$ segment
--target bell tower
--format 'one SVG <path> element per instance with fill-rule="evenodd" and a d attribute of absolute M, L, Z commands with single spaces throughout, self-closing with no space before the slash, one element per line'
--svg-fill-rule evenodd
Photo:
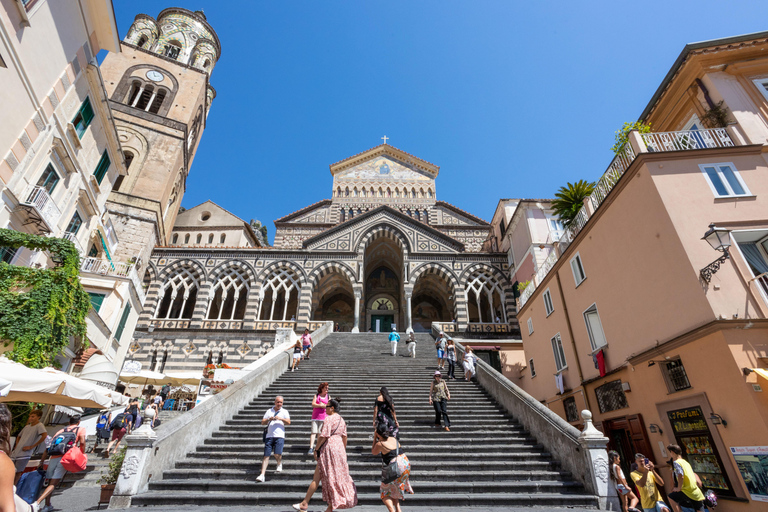
<path fill-rule="evenodd" d="M 121 53 L 109 53 L 100 68 L 128 171 L 115 185 L 107 203 L 107 211 L 118 239 L 115 255 L 120 261 L 137 257 L 146 263 L 153 247 L 166 245 L 178 212 L 185 189 L 185 184 L 206 123 L 206 119 L 216 93 L 208 80 L 221 54 L 219 39 L 202 11 L 191 11 L 181 8 L 169 8 L 160 12 L 156 19 L 144 14 L 137 15 L 121 46 Z"/>

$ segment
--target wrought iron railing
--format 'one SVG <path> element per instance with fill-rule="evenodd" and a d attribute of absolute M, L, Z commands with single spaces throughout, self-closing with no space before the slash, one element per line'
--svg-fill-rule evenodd
<path fill-rule="evenodd" d="M 141 281 L 133 264 L 116 262 L 111 261 L 98 258 L 88 257 L 82 259 L 81 271 L 130 279 L 135 289 L 141 303 L 143 304 L 145 299 L 145 293 Z"/>
<path fill-rule="evenodd" d="M 734 144 L 727 132 L 725 128 L 668 132 L 661 132 L 640 134 L 649 152 L 674 151 L 680 151 L 713 148 L 732 147 Z"/>
<path fill-rule="evenodd" d="M 84 250 L 82 246 L 76 236 L 76 234 L 68 232 L 64 234 L 63 238 L 72 242 L 75 247 L 80 255 L 81 257 L 84 253 Z"/>
<path fill-rule="evenodd" d="M 33 207 L 39 213 L 42 218 L 48 225 L 52 231 L 54 229 L 61 215 L 61 212 L 44 187 L 35 186 L 32 190 L 25 201 L 22 204 Z"/>

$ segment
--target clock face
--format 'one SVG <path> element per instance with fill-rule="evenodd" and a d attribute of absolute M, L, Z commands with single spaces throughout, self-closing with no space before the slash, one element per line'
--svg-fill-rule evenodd
<path fill-rule="evenodd" d="M 161 73 L 155 70 L 149 70 L 146 74 L 147 78 L 155 82 L 160 82 L 164 79 L 164 75 Z"/>

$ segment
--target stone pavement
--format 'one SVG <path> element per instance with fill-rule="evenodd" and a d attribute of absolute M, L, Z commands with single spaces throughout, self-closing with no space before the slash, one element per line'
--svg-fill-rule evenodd
<path fill-rule="evenodd" d="M 53 504 L 57 512 L 81 512 L 97 510 L 100 489 L 95 487 L 74 487 L 69 489 L 65 489 L 59 494 L 54 495 Z M 284 506 L 260 506 L 204 507 L 194 508 L 195 512 L 294 512 L 289 503 Z M 564 512 L 574 510 L 569 508 L 532 507 L 491 507 L 483 509 L 488 512 L 529 512 L 558 511 Z M 135 507 L 127 510 L 138 512 L 142 510 L 146 512 L 190 512 L 190 505 L 170 506 L 156 507 Z M 317 495 L 312 501 L 309 508 L 310 512 L 323 512 L 327 506 Z M 377 506 L 369 505 L 356 507 L 352 510 L 359 512 L 381 512 L 386 510 L 383 504 Z M 450 507 L 450 512 L 477 512 L 477 508 Z M 590 509 L 578 508 L 582 512 L 598 512 L 597 509 Z M 427 512 L 433 510 L 426 507 L 418 507 L 419 511 Z M 403 504 L 403 509 L 409 509 L 407 499 Z M 446 503 L 446 507 L 435 507 L 435 510 L 442 510 L 449 507 Z M 300 501 L 301 497 L 297 495 L 295 502 Z M 102 506 L 100 510 L 106 510 L 106 506 Z"/>

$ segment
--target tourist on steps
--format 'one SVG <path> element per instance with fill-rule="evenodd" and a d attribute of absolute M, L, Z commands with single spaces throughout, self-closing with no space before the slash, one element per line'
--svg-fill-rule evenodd
<path fill-rule="evenodd" d="M 308 329 L 305 329 L 304 333 L 301 337 L 303 356 L 308 360 L 313 347 L 312 339 Z"/>
<path fill-rule="evenodd" d="M 446 383 L 442 379 L 441 371 L 435 371 L 433 380 L 431 384 L 429 401 L 435 411 L 435 426 L 440 427 L 441 415 L 442 417 L 445 431 L 450 431 L 450 421 L 447 412 L 447 401 L 450 400 L 450 392 L 447 387 Z"/>
<path fill-rule="evenodd" d="M 380 485 L 380 496 L 388 511 L 391 512 L 402 512 L 399 502 L 404 499 L 404 493 L 415 494 L 409 482 L 410 470 L 410 463 L 406 455 L 402 453 L 399 441 L 391 436 L 383 425 L 380 425 L 374 434 L 374 437 L 371 454 L 375 455 L 380 454 L 382 459 L 382 465 L 387 466 L 393 461 L 397 461 L 398 470 L 397 472 L 399 476 L 392 482 L 386 483 L 383 480 Z"/>
<path fill-rule="evenodd" d="M 397 346 L 400 339 L 400 335 L 396 332 L 394 327 L 393 327 L 391 332 L 389 335 L 389 340 L 391 344 L 391 352 L 392 356 L 396 356 L 397 350 Z"/>
<path fill-rule="evenodd" d="M 435 345 L 437 352 L 437 370 L 444 369 L 445 362 L 446 342 L 446 338 L 444 332 L 440 332 L 438 337 L 435 341 Z"/>
<path fill-rule="evenodd" d="M 311 418 L 311 427 L 310 446 L 308 455 L 312 455 L 314 452 L 315 440 L 316 436 L 322 429 L 323 423 L 326 418 L 326 408 L 330 398 L 328 394 L 328 382 L 322 382 L 317 389 L 317 393 L 313 398 L 312 406 L 313 410 Z"/>
<path fill-rule="evenodd" d="M 277 396 L 274 402 L 274 406 L 266 412 L 261 422 L 262 425 L 267 425 L 267 430 L 264 437 L 265 445 L 260 475 L 256 479 L 257 482 L 264 482 L 266 469 L 269 463 L 269 459 L 273 452 L 277 465 L 276 472 L 282 472 L 282 456 L 285 438 L 285 426 L 291 423 L 289 412 L 283 406 L 284 401 L 282 396 Z"/>
<path fill-rule="evenodd" d="M 472 348 L 468 346 L 465 351 L 463 362 L 463 366 L 465 373 L 465 381 L 470 382 L 472 378 L 476 373 L 475 366 L 477 358 Z"/>
<path fill-rule="evenodd" d="M 456 354 L 456 349 L 455 345 L 454 340 L 449 338 L 447 342 L 446 349 L 446 358 L 448 365 L 448 370 L 447 379 L 451 379 L 455 380 L 455 376 Z"/>
<path fill-rule="evenodd" d="M 386 387 L 382 387 L 376 400 L 374 408 L 373 425 L 374 429 L 378 429 L 378 425 L 384 425 L 390 436 L 399 439 L 399 426 L 392 397 L 390 395 Z"/>
<path fill-rule="evenodd" d="M 406 341 L 406 346 L 408 350 L 408 352 L 411 358 L 415 358 L 417 356 L 415 355 L 416 343 L 415 336 L 413 332 L 409 333 L 408 338 Z"/>
<path fill-rule="evenodd" d="M 297 368 L 302 357 L 302 343 L 301 339 L 298 339 L 293 347 L 293 351 L 291 371 L 293 372 Z"/>
<path fill-rule="evenodd" d="M 346 450 L 347 440 L 347 430 L 345 421 L 338 412 L 340 408 L 340 398 L 329 400 L 326 410 L 327 415 L 321 431 L 315 456 L 317 463 L 314 475 L 303 501 L 291 506 L 296 510 L 306 511 L 311 498 L 322 481 L 322 498 L 328 504 L 326 512 L 331 512 L 336 509 L 345 509 L 357 506 L 358 500 L 356 487 L 349 473 Z"/>

